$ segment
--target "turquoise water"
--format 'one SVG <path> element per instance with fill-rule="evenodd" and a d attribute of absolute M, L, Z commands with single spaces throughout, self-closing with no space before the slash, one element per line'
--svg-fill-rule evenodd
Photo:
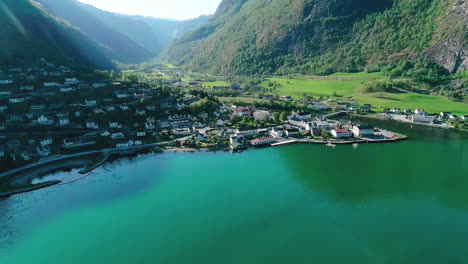
<path fill-rule="evenodd" d="M 392 144 L 364 144 L 357 146 L 339 146 L 334 149 L 312 145 L 298 145 L 249 151 L 239 154 L 221 153 L 171 153 L 145 156 L 130 160 L 123 160 L 100 168 L 87 178 L 72 184 L 53 187 L 0 201 L 0 263 L 209 263 L 457 263 L 468 263 L 468 135 L 433 129 L 398 126 L 394 128 L 411 135 L 409 141 Z M 61 173 L 49 177 L 70 180 L 80 176 L 75 172 Z"/>

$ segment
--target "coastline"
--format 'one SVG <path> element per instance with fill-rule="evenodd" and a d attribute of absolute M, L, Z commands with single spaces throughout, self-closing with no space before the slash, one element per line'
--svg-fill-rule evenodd
<path fill-rule="evenodd" d="M 350 113 L 348 113 L 349 116 L 361 118 L 366 118 L 370 119 L 379 120 L 398 123 L 405 124 L 420 126 L 449 130 L 464 132 L 468 133 L 467 129 L 456 128 L 431 124 L 420 123 L 410 122 L 401 121 L 397 119 L 392 119 L 381 117 L 369 115 L 362 115 Z"/>

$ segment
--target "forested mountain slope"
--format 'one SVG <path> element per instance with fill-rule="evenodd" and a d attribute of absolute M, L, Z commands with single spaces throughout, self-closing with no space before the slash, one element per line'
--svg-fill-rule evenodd
<path fill-rule="evenodd" d="M 200 26 L 208 21 L 209 16 L 202 16 L 199 18 L 183 21 L 137 16 L 124 15 L 105 11 L 88 4 L 84 4 L 75 0 L 36 0 L 44 5 L 49 12 L 69 22 L 94 39 L 112 50 L 120 56 L 120 61 L 127 63 L 139 63 L 154 57 L 160 53 L 175 37 L 188 32 Z"/>
<path fill-rule="evenodd" d="M 111 60 L 118 57 L 108 49 L 101 45 L 66 22 L 50 14 L 39 4 L 33 1 L 25 0 L 0 0 L 0 44 L 0 65 L 4 66 L 13 64 L 17 65 L 22 63 L 26 64 L 32 60 L 44 57 L 60 63 L 71 63 L 80 65 L 105 69 L 113 68 L 114 66 Z"/>
<path fill-rule="evenodd" d="M 193 70 L 208 71 L 225 74 L 285 74 L 292 73 L 315 74 L 326 74 L 338 71 L 361 71 L 365 69 L 380 69 L 389 61 L 426 59 L 442 66 L 450 72 L 460 72 L 468 68 L 467 45 L 468 3 L 463 0 L 269 0 L 223 0 L 214 17 L 209 23 L 175 41 L 165 52 L 162 57 L 172 63 Z"/>

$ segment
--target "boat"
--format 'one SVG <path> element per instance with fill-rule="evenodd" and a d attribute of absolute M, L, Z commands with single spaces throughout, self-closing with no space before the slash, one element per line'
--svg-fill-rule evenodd
<path fill-rule="evenodd" d="M 336 147 L 336 145 L 331 143 L 329 140 L 328 143 L 325 145 L 328 147 L 332 147 L 332 148 Z"/>

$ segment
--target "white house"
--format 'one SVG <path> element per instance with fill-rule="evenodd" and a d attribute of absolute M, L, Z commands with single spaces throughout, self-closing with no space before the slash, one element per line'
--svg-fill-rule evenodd
<path fill-rule="evenodd" d="M 87 120 L 86 123 L 86 127 L 92 129 L 99 129 L 99 126 L 95 121 L 91 120 Z"/>
<path fill-rule="evenodd" d="M 146 132 L 142 131 L 143 132 L 137 132 L 137 137 L 145 137 L 146 136 Z"/>
<path fill-rule="evenodd" d="M 45 157 L 50 155 L 51 154 L 51 150 L 49 146 L 38 146 L 37 149 L 37 154 L 40 156 Z"/>
<path fill-rule="evenodd" d="M 40 145 L 43 146 L 47 146 L 53 144 L 53 140 L 51 138 L 48 138 L 40 140 Z"/>
<path fill-rule="evenodd" d="M 374 135 L 374 127 L 373 127 L 369 125 L 354 125 L 352 131 L 354 136 L 356 137 L 365 136 L 369 136 Z"/>
<path fill-rule="evenodd" d="M 331 129 L 332 136 L 338 139 L 347 138 L 351 137 L 351 133 L 346 129 L 336 128 L 332 130 Z"/>
<path fill-rule="evenodd" d="M 299 129 L 293 128 L 289 128 L 291 129 L 286 129 L 285 131 L 287 136 L 290 137 L 295 137 L 299 136 Z"/>
<path fill-rule="evenodd" d="M 269 111 L 260 110 L 255 112 L 254 113 L 253 115 L 255 120 L 260 121 L 267 121 L 271 120 L 271 116 Z"/>
<path fill-rule="evenodd" d="M 59 117 L 59 122 L 60 126 L 66 126 L 70 124 L 70 121 L 68 117 L 61 117 L 60 119 Z"/>
<path fill-rule="evenodd" d="M 415 109 L 414 113 L 417 114 L 422 115 L 426 115 L 427 114 L 424 109 Z"/>
<path fill-rule="evenodd" d="M 306 121 L 310 120 L 312 118 L 310 113 L 293 113 L 287 118 L 291 120 Z"/>
<path fill-rule="evenodd" d="M 123 126 L 117 122 L 109 122 L 109 128 L 120 128 Z"/>
<path fill-rule="evenodd" d="M 20 97 L 12 97 L 14 98 L 10 98 L 9 101 L 11 103 L 21 103 L 25 101 L 27 99 Z"/>
<path fill-rule="evenodd" d="M 53 124 L 54 121 L 53 118 L 43 115 L 42 115 L 37 118 L 37 122 L 42 125 L 48 125 Z"/>
<path fill-rule="evenodd" d="M 271 135 L 271 136 L 279 138 L 279 137 L 283 137 L 285 134 L 285 132 L 283 128 L 279 127 L 276 127 L 272 129 L 270 133 Z"/>
<path fill-rule="evenodd" d="M 116 132 L 118 133 L 113 133 L 111 134 L 111 138 L 114 140 L 118 139 L 122 139 L 124 138 L 124 134 L 121 132 Z"/>
<path fill-rule="evenodd" d="M 96 106 L 97 105 L 97 101 L 92 99 L 88 100 L 89 99 L 85 99 L 85 106 L 90 107 Z"/>
<path fill-rule="evenodd" d="M 60 84 L 56 82 L 45 82 L 43 83 L 44 87 L 56 87 L 60 86 Z"/>
<path fill-rule="evenodd" d="M 148 130 L 152 130 L 156 127 L 155 126 L 153 122 L 146 122 L 145 124 L 145 128 Z"/>
<path fill-rule="evenodd" d="M 421 114 L 414 114 L 410 116 L 410 121 L 418 123 L 422 123 L 433 124 L 435 119 L 435 117 L 433 116 L 429 116 Z"/>

